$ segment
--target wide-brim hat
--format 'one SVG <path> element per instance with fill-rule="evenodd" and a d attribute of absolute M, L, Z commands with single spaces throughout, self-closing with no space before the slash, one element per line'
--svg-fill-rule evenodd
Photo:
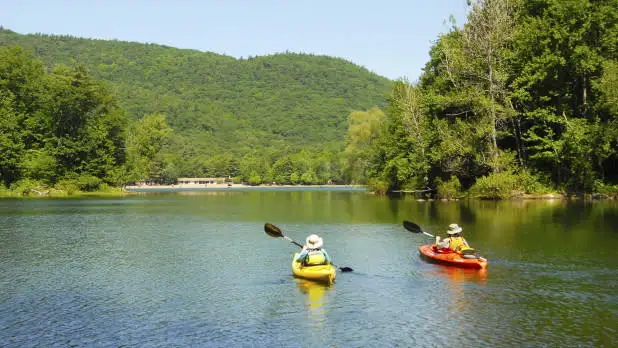
<path fill-rule="evenodd" d="M 320 249 L 323 245 L 323 240 L 317 235 L 313 234 L 309 236 L 308 236 L 306 240 L 306 244 L 308 248 L 315 249 Z"/>
<path fill-rule="evenodd" d="M 449 230 L 448 228 L 447 233 L 451 235 L 453 234 L 457 234 L 461 232 L 462 232 L 463 229 L 457 224 L 450 224 L 449 226 Z"/>

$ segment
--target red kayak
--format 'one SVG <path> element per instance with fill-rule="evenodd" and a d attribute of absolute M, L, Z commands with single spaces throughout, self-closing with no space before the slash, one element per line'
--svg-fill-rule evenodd
<path fill-rule="evenodd" d="M 433 245 L 422 245 L 418 247 L 421 255 L 434 262 L 449 266 L 468 268 L 485 269 L 487 266 L 487 259 L 480 257 L 471 257 L 473 258 L 464 257 L 449 249 L 437 249 L 434 243 Z"/>

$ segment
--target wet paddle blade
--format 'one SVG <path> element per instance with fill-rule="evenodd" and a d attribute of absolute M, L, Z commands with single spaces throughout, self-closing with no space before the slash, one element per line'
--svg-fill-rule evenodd
<path fill-rule="evenodd" d="M 403 227 L 407 230 L 414 233 L 421 233 L 423 232 L 422 228 L 418 225 L 410 221 L 405 220 L 404 222 L 403 220 Z"/>
<path fill-rule="evenodd" d="M 269 223 L 266 223 L 264 226 L 265 233 L 272 237 L 276 238 L 280 238 L 284 236 L 283 235 L 280 229 L 276 226 Z"/>
<path fill-rule="evenodd" d="M 411 232 L 416 233 L 421 233 L 433 238 L 435 238 L 435 236 L 424 231 L 422 229 L 420 226 L 410 221 L 403 221 L 403 225 L 405 229 Z"/>
<path fill-rule="evenodd" d="M 353 272 L 353 269 L 349 267 L 341 267 L 339 268 L 341 272 Z"/>

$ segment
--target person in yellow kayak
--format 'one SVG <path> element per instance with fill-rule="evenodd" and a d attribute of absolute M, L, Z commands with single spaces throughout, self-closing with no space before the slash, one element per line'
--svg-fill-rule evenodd
<path fill-rule="evenodd" d="M 435 242 L 437 248 L 450 249 L 460 254 L 464 254 L 466 250 L 474 251 L 469 245 L 462 235 L 463 228 L 454 223 L 449 225 L 449 229 L 447 231 L 449 237 L 445 239 L 441 240 L 439 236 L 436 236 L 436 244 Z"/>
<path fill-rule="evenodd" d="M 324 265 L 332 263 L 325 249 L 323 249 L 323 240 L 317 234 L 311 234 L 306 239 L 306 243 L 303 248 L 297 259 L 298 262 L 302 262 L 304 266 Z"/>

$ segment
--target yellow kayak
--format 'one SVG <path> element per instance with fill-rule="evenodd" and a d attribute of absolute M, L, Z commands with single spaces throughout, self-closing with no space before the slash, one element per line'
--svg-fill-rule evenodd
<path fill-rule="evenodd" d="M 292 270 L 295 276 L 297 277 L 311 280 L 328 284 L 334 283 L 336 276 L 336 267 L 330 264 L 328 265 L 306 266 L 302 266 L 300 262 L 295 262 L 300 253 L 295 253 L 292 264 Z"/>

